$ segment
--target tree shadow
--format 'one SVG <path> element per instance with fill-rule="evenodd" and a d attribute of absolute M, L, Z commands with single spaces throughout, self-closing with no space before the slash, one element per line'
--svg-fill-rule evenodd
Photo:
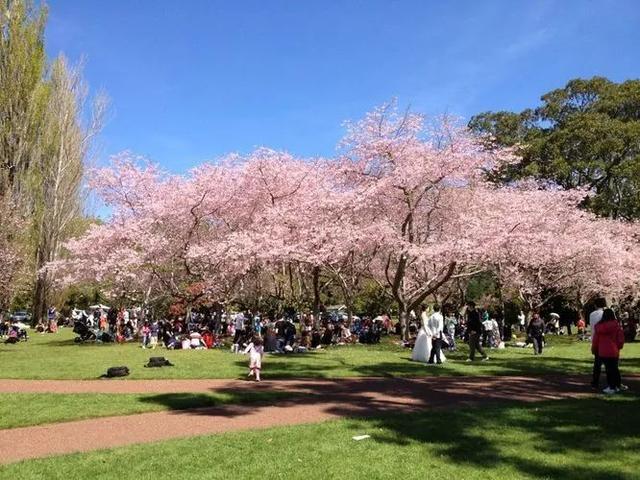
<path fill-rule="evenodd" d="M 637 448 L 636 438 L 640 423 L 640 398 L 628 395 L 612 404 L 607 399 L 588 397 L 592 393 L 582 377 L 553 377 L 536 378 L 464 377 L 399 379 L 371 378 L 340 380 L 289 380 L 257 383 L 249 382 L 211 391 L 224 398 L 225 405 L 215 403 L 210 408 L 211 396 L 207 394 L 166 394 L 149 396 L 145 401 L 164 405 L 178 415 L 197 415 L 215 421 L 219 417 L 251 416 L 265 409 L 304 406 L 335 417 L 356 419 L 365 418 L 370 422 L 374 441 L 403 445 L 420 442 L 446 460 L 482 469 L 504 465 L 518 470 L 523 475 L 576 480 L 587 478 L 599 480 L 626 478 L 623 473 L 585 464 L 568 467 L 532 458 L 527 451 L 514 453 L 514 448 L 506 448 L 500 434 L 500 426 L 509 426 L 534 439 L 536 453 L 546 455 L 562 455 L 570 459 L 579 451 L 595 457 L 612 455 L 611 446 L 618 442 L 625 451 Z M 635 378 L 629 383 L 636 389 L 640 388 L 640 379 Z"/>
<path fill-rule="evenodd" d="M 241 411 L 246 405 L 262 404 L 266 406 L 271 404 L 276 400 L 285 398 L 289 396 L 287 392 L 271 391 L 265 387 L 265 389 L 252 391 L 237 391 L 221 393 L 220 392 L 208 393 L 173 393 L 146 395 L 140 398 L 141 403 L 156 404 L 162 405 L 169 410 L 175 411 L 208 408 L 215 408 L 222 407 L 230 409 L 239 406 Z"/>
<path fill-rule="evenodd" d="M 532 457 L 534 452 L 525 450 L 513 453 L 513 449 L 506 449 L 499 437 L 499 426 L 515 427 L 525 435 L 533 437 L 535 453 L 546 456 L 559 455 L 570 461 L 577 454 L 588 454 L 593 460 L 618 458 L 634 454 L 637 448 L 637 433 L 640 426 L 640 418 L 637 414 L 640 403 L 640 397 L 629 397 L 626 401 L 611 403 L 601 398 L 592 398 L 570 401 L 555 401 L 523 407 L 506 406 L 455 410 L 441 414 L 427 413 L 416 414 L 411 419 L 404 416 L 392 416 L 373 419 L 373 426 L 393 432 L 393 436 L 372 434 L 376 441 L 398 443 L 397 438 L 402 438 L 404 443 L 410 440 L 429 445 L 437 454 L 452 462 L 484 469 L 500 465 L 513 467 L 524 475 L 542 478 L 561 478 L 570 480 L 593 479 L 600 480 L 629 478 L 623 471 L 618 472 L 588 464 L 555 465 L 551 462 Z"/>

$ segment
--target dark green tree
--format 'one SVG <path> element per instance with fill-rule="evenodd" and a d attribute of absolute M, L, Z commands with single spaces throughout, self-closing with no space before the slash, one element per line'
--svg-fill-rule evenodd
<path fill-rule="evenodd" d="M 585 206 L 600 215 L 614 218 L 633 219 L 640 218 L 640 80 L 629 80 L 622 83 L 616 83 L 600 76 L 589 79 L 576 79 L 569 81 L 565 87 L 543 94 L 541 106 L 519 112 L 485 112 L 473 117 L 468 125 L 472 130 L 487 136 L 486 141 L 489 148 L 500 146 L 514 146 L 522 158 L 520 162 L 493 174 L 496 181 L 506 182 L 525 177 L 533 177 L 554 182 L 564 188 L 587 188 L 595 193 L 585 200 Z"/>

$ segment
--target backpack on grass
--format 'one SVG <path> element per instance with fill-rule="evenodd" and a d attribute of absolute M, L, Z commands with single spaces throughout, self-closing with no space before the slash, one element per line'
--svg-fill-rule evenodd
<path fill-rule="evenodd" d="M 164 357 L 150 357 L 148 362 L 145 366 L 145 367 L 151 368 L 167 366 L 174 366 L 171 362 Z"/>
<path fill-rule="evenodd" d="M 108 378 L 121 377 L 128 376 L 130 372 L 127 366 L 119 366 L 117 367 L 111 367 L 107 369 L 107 373 L 101 376 L 103 378 Z"/>

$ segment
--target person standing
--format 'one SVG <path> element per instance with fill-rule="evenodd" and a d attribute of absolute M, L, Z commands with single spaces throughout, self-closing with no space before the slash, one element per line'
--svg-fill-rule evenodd
<path fill-rule="evenodd" d="M 150 343 L 150 327 L 148 322 L 144 322 L 140 330 L 140 333 L 142 341 L 142 348 L 145 349 Z"/>
<path fill-rule="evenodd" d="M 441 352 L 442 338 L 444 327 L 444 319 L 440 310 L 440 306 L 436 304 L 434 307 L 434 313 L 428 318 L 428 329 L 432 338 L 432 346 L 428 362 L 430 365 L 437 361 L 437 364 L 442 364 L 442 356 Z"/>
<path fill-rule="evenodd" d="M 249 372 L 247 376 L 253 376 L 257 382 L 261 382 L 261 365 L 264 353 L 263 339 L 259 336 L 255 336 L 252 341 L 248 344 L 243 353 L 245 354 L 249 354 L 250 358 L 249 368 Z"/>
<path fill-rule="evenodd" d="M 452 312 L 445 318 L 445 327 L 448 335 L 449 351 L 456 351 L 456 344 L 455 339 L 456 333 L 456 329 L 458 322 L 456 317 Z"/>
<path fill-rule="evenodd" d="M 606 300 L 603 298 L 598 298 L 595 302 L 596 309 L 589 316 L 589 321 L 592 338 L 593 338 L 597 324 L 601 321 L 603 314 L 604 308 L 606 308 Z M 591 386 L 597 390 L 599 387 L 599 383 L 600 375 L 603 363 L 596 351 L 594 354 L 594 359 L 592 379 Z"/>
<path fill-rule="evenodd" d="M 531 339 L 533 343 L 534 355 L 541 355 L 543 350 L 544 342 L 544 330 L 545 326 L 544 322 L 538 313 L 534 313 L 531 319 L 527 328 L 527 334 Z"/>
<path fill-rule="evenodd" d="M 235 330 L 233 342 L 232 347 L 232 352 L 239 353 L 240 349 L 240 341 L 244 335 L 245 325 L 245 318 L 244 313 L 240 312 L 235 315 L 234 322 Z"/>
<path fill-rule="evenodd" d="M 467 327 L 469 343 L 470 353 L 467 361 L 474 361 L 476 351 L 480 353 L 485 361 L 489 359 L 489 358 L 484 351 L 480 342 L 482 337 L 483 326 L 480 318 L 480 314 L 477 310 L 474 302 L 470 301 L 467 305 Z"/>
<path fill-rule="evenodd" d="M 612 394 L 628 388 L 622 385 L 619 369 L 619 355 L 624 343 L 624 333 L 612 309 L 605 309 L 600 321 L 596 325 L 595 330 L 592 336 L 592 353 L 599 358 L 605 366 L 608 386 L 602 392 L 606 394 Z"/>
<path fill-rule="evenodd" d="M 520 311 L 518 318 L 519 328 L 521 333 L 525 331 L 526 316 L 525 316 L 524 312 Z"/>
<path fill-rule="evenodd" d="M 426 363 L 430 359 L 431 349 L 431 343 L 428 322 L 429 324 L 429 318 L 425 306 L 421 306 L 420 324 L 420 328 L 417 335 L 412 352 L 412 360 Z"/>

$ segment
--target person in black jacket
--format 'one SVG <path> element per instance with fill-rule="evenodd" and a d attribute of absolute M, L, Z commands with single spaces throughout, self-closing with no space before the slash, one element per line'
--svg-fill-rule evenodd
<path fill-rule="evenodd" d="M 480 314 L 477 310 L 474 302 L 471 301 L 467 303 L 467 328 L 470 353 L 467 361 L 473 361 L 475 358 L 475 352 L 478 351 L 482 356 L 484 361 L 489 359 L 489 358 L 484 351 L 480 343 L 482 338 L 483 326 L 480 318 Z"/>
<path fill-rule="evenodd" d="M 538 313 L 534 313 L 527 327 L 527 334 L 531 339 L 533 343 L 534 353 L 536 355 L 542 354 L 543 347 L 544 343 L 544 336 L 545 324 L 544 322 Z"/>

